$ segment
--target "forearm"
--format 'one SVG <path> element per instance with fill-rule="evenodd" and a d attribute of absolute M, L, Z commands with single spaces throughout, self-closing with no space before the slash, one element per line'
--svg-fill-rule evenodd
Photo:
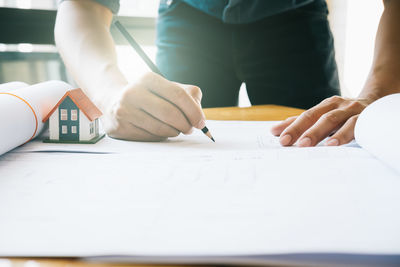
<path fill-rule="evenodd" d="M 381 18 L 376 37 L 373 63 L 368 77 L 364 87 L 359 97 L 365 99 L 372 101 L 389 94 L 400 92 L 400 1 L 396 0 L 388 1 L 384 1 L 385 9 Z"/>
<path fill-rule="evenodd" d="M 112 13 L 104 7 L 96 3 L 89 1 L 65 1 L 60 6 L 57 16 L 55 31 L 55 38 L 58 49 L 68 69 L 80 87 L 102 108 L 107 104 L 107 99 L 113 95 L 128 83 L 120 71 L 117 65 L 115 46 L 109 31 L 109 29 L 112 19 Z"/>

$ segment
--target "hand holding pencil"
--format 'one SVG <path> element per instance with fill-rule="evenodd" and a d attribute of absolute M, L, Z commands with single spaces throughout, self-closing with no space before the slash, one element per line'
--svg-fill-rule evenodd
<path fill-rule="evenodd" d="M 187 134 L 191 133 L 193 127 L 200 129 L 208 137 L 214 142 L 215 141 L 205 124 L 205 117 L 200 105 L 202 94 L 200 88 L 192 85 L 187 85 L 169 81 L 165 79 L 157 67 L 148 57 L 142 49 L 133 38 L 117 20 L 114 24 L 153 72 L 147 74 L 136 84 L 125 87 L 112 110 L 113 114 L 118 120 L 127 121 L 129 124 L 124 127 L 117 126 L 115 131 L 108 131 L 110 135 L 119 138 L 129 135 L 124 129 L 125 127 L 128 132 L 134 132 L 134 136 L 139 136 L 138 140 L 149 140 L 153 141 L 161 140 L 167 137 L 177 136 L 181 132 Z"/>
<path fill-rule="evenodd" d="M 193 127 L 200 129 L 205 128 L 205 118 L 200 105 L 202 95 L 200 89 L 195 86 L 181 84 L 169 81 L 156 73 L 150 72 L 134 83 L 126 85 L 124 89 L 113 99 L 111 99 L 109 107 L 108 114 L 105 119 L 109 120 L 104 123 L 107 132 L 111 137 L 128 140 L 143 141 L 160 141 L 170 137 L 174 137 L 181 133 L 189 134 L 193 131 Z"/>

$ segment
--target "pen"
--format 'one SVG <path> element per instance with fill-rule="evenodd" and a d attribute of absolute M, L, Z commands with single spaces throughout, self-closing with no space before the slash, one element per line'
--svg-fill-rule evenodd
<path fill-rule="evenodd" d="M 165 78 L 165 77 L 154 63 L 150 59 L 139 45 L 118 20 L 115 20 L 114 24 L 121 33 L 133 48 L 139 55 L 153 72 L 156 73 Z M 201 129 L 202 132 L 214 142 L 216 142 L 215 141 L 208 128 L 206 126 Z"/>

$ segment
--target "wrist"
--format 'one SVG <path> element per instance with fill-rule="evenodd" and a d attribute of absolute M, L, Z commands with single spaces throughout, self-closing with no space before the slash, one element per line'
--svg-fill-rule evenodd
<path fill-rule="evenodd" d="M 367 88 L 367 89 L 362 91 L 357 98 L 357 100 L 362 101 L 368 104 L 370 104 L 380 98 L 384 96 L 379 93 L 379 91 L 382 91 L 378 88 L 374 88 L 374 89 Z"/>
<path fill-rule="evenodd" d="M 400 92 L 400 80 L 394 77 L 387 72 L 381 70 L 379 71 L 371 71 L 363 88 L 363 89 L 357 98 L 365 99 L 370 102 L 372 102 L 387 95 Z"/>
<path fill-rule="evenodd" d="M 93 101 L 100 109 L 105 111 L 111 104 L 118 95 L 126 87 L 128 83 L 125 78 L 119 70 L 120 69 L 116 68 L 108 69 L 104 74 L 102 79 L 98 79 L 97 83 L 93 85 L 90 91 Z"/>
<path fill-rule="evenodd" d="M 93 97 L 93 101 L 98 108 L 104 112 L 102 113 L 106 112 L 119 96 L 120 92 L 122 91 L 125 86 L 126 85 L 122 86 L 119 86 L 107 87 L 98 91 L 94 93 Z"/>

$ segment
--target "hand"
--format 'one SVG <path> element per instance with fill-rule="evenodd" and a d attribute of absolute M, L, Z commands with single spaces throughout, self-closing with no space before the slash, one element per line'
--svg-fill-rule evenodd
<path fill-rule="evenodd" d="M 338 96 L 334 96 L 324 100 L 319 104 L 304 112 L 299 116 L 289 118 L 270 129 L 273 135 L 280 136 L 280 143 L 284 146 L 291 146 L 297 141 L 297 146 L 304 147 L 314 146 L 333 133 L 326 142 L 325 145 L 334 146 L 345 144 L 354 139 L 354 129 L 358 116 L 365 107 L 373 101 L 365 99 L 349 99 Z"/>
<path fill-rule="evenodd" d="M 181 84 L 169 81 L 155 73 L 150 72 L 146 74 L 136 83 L 125 86 L 123 90 L 110 101 L 105 113 L 103 120 L 103 124 L 108 135 L 114 138 L 139 141 L 160 141 L 170 137 L 178 136 L 181 132 L 189 135 L 193 130 L 193 126 L 200 129 L 205 126 L 205 117 L 202 111 L 200 102 L 202 97 L 201 90 L 195 86 Z"/>

